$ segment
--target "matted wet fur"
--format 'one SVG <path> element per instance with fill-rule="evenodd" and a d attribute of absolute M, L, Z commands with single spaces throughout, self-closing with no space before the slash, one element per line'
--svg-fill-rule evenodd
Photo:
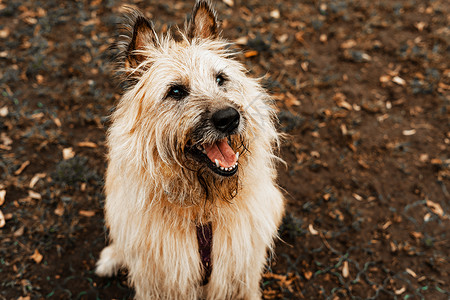
<path fill-rule="evenodd" d="M 207 1 L 197 1 L 191 18 L 175 40 L 170 34 L 161 37 L 156 34 L 151 23 L 141 13 L 134 11 L 129 14 L 129 32 L 117 45 L 120 50 L 119 71 L 129 84 L 112 116 L 112 124 L 108 132 L 109 162 L 106 178 L 106 222 L 110 232 L 111 244 L 102 251 L 96 271 L 100 276 L 112 276 L 121 267 L 128 268 L 130 281 L 136 291 L 136 299 L 261 299 L 259 284 L 268 252 L 272 247 L 283 212 L 283 198 L 275 182 L 276 177 L 274 148 L 279 141 L 274 125 L 274 112 L 270 98 L 260 86 L 257 80 L 247 77 L 244 67 L 234 59 L 228 43 L 220 37 L 215 13 Z M 202 285 L 205 273 L 199 253 L 197 228 L 203 224 L 211 224 L 213 232 L 211 257 L 212 271 L 208 284 Z"/>

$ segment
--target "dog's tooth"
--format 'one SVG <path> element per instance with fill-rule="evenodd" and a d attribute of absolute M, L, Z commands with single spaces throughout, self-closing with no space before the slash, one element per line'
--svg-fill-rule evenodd
<path fill-rule="evenodd" d="M 217 168 L 221 167 L 220 166 L 219 162 L 216 158 L 215 161 L 215 163 Z"/>
<path fill-rule="evenodd" d="M 239 158 L 239 152 L 236 152 L 235 157 L 236 155 L 236 160 L 240 159 Z"/>
<path fill-rule="evenodd" d="M 224 167 L 220 167 L 221 170 L 224 170 Z"/>

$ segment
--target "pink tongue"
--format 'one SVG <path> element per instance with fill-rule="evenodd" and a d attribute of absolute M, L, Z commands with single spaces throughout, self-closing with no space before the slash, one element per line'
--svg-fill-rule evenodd
<path fill-rule="evenodd" d="M 214 164 L 216 159 L 219 161 L 220 166 L 227 168 L 233 166 L 236 161 L 236 155 L 233 150 L 228 144 L 226 138 L 222 139 L 223 140 L 218 141 L 213 144 L 204 144 L 204 148 L 206 152 L 208 157 Z"/>

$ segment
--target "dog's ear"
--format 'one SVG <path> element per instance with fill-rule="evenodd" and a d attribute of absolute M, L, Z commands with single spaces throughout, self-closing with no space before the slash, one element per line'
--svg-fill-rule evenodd
<path fill-rule="evenodd" d="M 126 67 L 136 68 L 144 61 L 146 57 L 144 51 L 149 47 L 154 47 L 157 43 L 157 38 L 151 22 L 146 18 L 142 15 L 138 14 L 135 19 L 132 31 L 132 36 L 129 44 L 127 50 L 125 63 Z"/>
<path fill-rule="evenodd" d="M 195 5 L 192 14 L 190 21 L 189 21 L 187 33 L 189 38 L 191 39 L 195 38 L 214 39 L 218 36 L 218 27 L 217 22 L 216 13 L 210 4 L 209 0 L 198 0 Z"/>

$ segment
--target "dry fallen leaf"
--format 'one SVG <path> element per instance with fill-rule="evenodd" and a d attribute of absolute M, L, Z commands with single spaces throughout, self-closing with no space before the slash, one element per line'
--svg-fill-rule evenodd
<path fill-rule="evenodd" d="M 23 20 L 30 25 L 34 25 L 37 24 L 38 20 L 35 18 L 31 17 L 27 17 Z"/>
<path fill-rule="evenodd" d="M 30 161 L 26 160 L 28 161 L 26 161 L 23 163 L 22 164 L 19 168 L 19 169 L 14 172 L 14 173 L 16 176 L 21 174 L 26 167 L 30 164 Z"/>
<path fill-rule="evenodd" d="M 38 84 L 42 84 L 44 81 L 44 76 L 40 74 L 36 75 L 36 80 Z"/>
<path fill-rule="evenodd" d="M 380 82 L 383 83 L 389 82 L 391 80 L 391 76 L 387 75 L 382 75 L 379 79 Z"/>
<path fill-rule="evenodd" d="M 402 86 L 406 84 L 406 81 L 400 77 L 398 76 L 396 76 L 392 78 L 392 81 L 397 84 L 399 85 L 403 85 Z"/>
<path fill-rule="evenodd" d="M 20 228 L 16 230 L 13 234 L 14 237 L 19 237 L 23 235 L 24 233 L 25 226 L 21 226 Z"/>
<path fill-rule="evenodd" d="M 38 112 L 40 113 L 36 113 L 30 116 L 32 117 L 29 118 L 33 119 L 38 120 L 44 117 L 45 116 L 43 112 Z"/>
<path fill-rule="evenodd" d="M 54 118 L 53 120 L 57 127 L 61 127 L 62 125 L 62 124 L 59 118 Z"/>
<path fill-rule="evenodd" d="M 280 43 L 284 43 L 288 40 L 289 36 L 288 34 L 283 34 L 278 37 L 277 38 L 277 39 Z"/>
<path fill-rule="evenodd" d="M 55 214 L 59 216 L 62 216 L 63 215 L 65 210 L 64 207 L 63 203 L 59 202 L 61 203 L 58 203 L 57 207 L 54 211 Z"/>
<path fill-rule="evenodd" d="M 335 209 L 331 211 L 330 210 L 329 215 L 334 219 L 336 219 L 342 222 L 344 220 L 344 216 L 340 210 L 339 209 Z"/>
<path fill-rule="evenodd" d="M 298 42 L 303 43 L 304 41 L 304 37 L 303 37 L 305 33 L 306 32 L 300 31 L 295 34 L 295 38 Z"/>
<path fill-rule="evenodd" d="M 412 276 L 412 277 L 416 278 L 417 276 L 417 274 L 415 272 L 408 268 L 406 268 L 406 272 Z"/>
<path fill-rule="evenodd" d="M 308 280 L 312 277 L 313 273 L 310 271 L 305 271 L 304 273 L 304 277 Z"/>
<path fill-rule="evenodd" d="M 401 289 L 395 290 L 395 294 L 397 295 L 401 295 L 402 294 L 406 291 L 406 287 L 404 285 Z"/>
<path fill-rule="evenodd" d="M 427 162 L 429 159 L 429 155 L 427 154 L 420 154 L 419 160 L 422 162 Z"/>
<path fill-rule="evenodd" d="M 362 168 L 366 169 L 370 169 L 370 166 L 364 161 L 360 159 L 359 158 L 358 163 Z"/>
<path fill-rule="evenodd" d="M 361 196 L 355 193 L 353 193 L 352 196 L 358 201 L 362 201 L 363 199 Z"/>
<path fill-rule="evenodd" d="M 28 193 L 29 197 L 36 200 L 41 200 L 42 198 L 41 194 L 38 193 L 34 191 L 30 190 Z"/>
<path fill-rule="evenodd" d="M 97 147 L 97 144 L 93 143 L 95 142 L 86 141 L 84 142 L 79 142 L 77 145 L 80 147 L 95 148 Z"/>
<path fill-rule="evenodd" d="M 415 134 L 416 132 L 416 130 L 414 129 L 410 129 L 412 130 L 403 130 L 402 133 L 404 136 L 410 136 Z"/>
<path fill-rule="evenodd" d="M 234 0 L 223 0 L 224 3 L 229 6 L 232 7 L 234 6 Z"/>
<path fill-rule="evenodd" d="M 0 228 L 4 227 L 6 223 L 5 218 L 1 210 L 0 211 Z"/>
<path fill-rule="evenodd" d="M 33 176 L 33 177 L 30 181 L 29 188 L 33 188 L 39 180 L 44 178 L 46 177 L 46 173 L 38 173 Z"/>
<path fill-rule="evenodd" d="M 444 216 L 444 212 L 440 204 L 434 202 L 429 200 L 426 200 L 426 204 L 432 211 L 434 213 L 442 217 Z"/>
<path fill-rule="evenodd" d="M 415 238 L 415 239 L 419 239 L 423 238 L 423 234 L 420 232 L 411 232 L 411 234 L 410 232 L 411 236 Z"/>
<path fill-rule="evenodd" d="M 4 204 L 6 194 L 6 190 L 0 190 L 0 206 Z"/>
<path fill-rule="evenodd" d="M 246 51 L 244 54 L 245 57 L 248 58 L 253 57 L 258 55 L 258 51 L 252 50 L 248 50 L 250 51 Z"/>
<path fill-rule="evenodd" d="M 5 134 L 7 133 L 2 132 L 0 135 L 0 140 L 1 144 L 0 145 L 4 147 L 1 148 L 4 148 L 6 150 L 10 150 L 11 148 L 12 147 L 8 147 L 14 142 Z"/>
<path fill-rule="evenodd" d="M 290 107 L 293 106 L 297 106 L 301 105 L 301 103 L 292 93 L 288 92 L 286 94 L 286 98 L 285 102 L 286 106 Z"/>
<path fill-rule="evenodd" d="M 88 217 L 93 217 L 95 215 L 95 211 L 81 210 L 80 209 L 79 213 L 81 216 Z"/>
<path fill-rule="evenodd" d="M 32 255 L 29 257 L 35 261 L 35 262 L 39 264 L 42 261 L 43 257 L 39 252 L 37 249 L 36 249 L 33 255 Z"/>
<path fill-rule="evenodd" d="M 440 165 L 442 164 L 442 160 L 438 158 L 435 158 L 431 159 L 431 164 L 436 165 Z"/>
<path fill-rule="evenodd" d="M 342 135 L 346 136 L 348 134 L 348 130 L 345 124 L 341 124 L 340 127 Z"/>
<path fill-rule="evenodd" d="M 383 230 L 386 230 L 391 224 L 392 226 L 392 223 L 389 219 L 382 227 Z"/>
<path fill-rule="evenodd" d="M 348 40 L 347 40 L 343 42 L 340 46 L 342 49 L 347 49 L 352 48 L 357 45 L 356 41 L 352 39 Z"/>
<path fill-rule="evenodd" d="M 309 63 L 307 62 L 302 62 L 300 65 L 302 70 L 305 72 L 307 72 L 309 68 Z"/>
<path fill-rule="evenodd" d="M 310 154 L 311 156 L 316 158 L 320 158 L 320 153 L 317 151 L 311 151 Z"/>
<path fill-rule="evenodd" d="M 389 241 L 390 245 L 390 248 L 391 252 L 395 253 L 398 249 L 398 248 L 395 243 L 394 243 L 391 241 Z"/>
<path fill-rule="evenodd" d="M 66 160 L 67 160 L 74 157 L 75 156 L 75 152 L 74 152 L 72 147 L 68 147 L 70 148 L 64 148 L 63 151 L 63 159 Z"/>
<path fill-rule="evenodd" d="M 333 96 L 333 100 L 336 102 L 337 106 L 345 109 L 349 110 L 349 111 L 353 109 L 352 105 L 346 101 L 346 96 L 342 93 L 338 92 Z"/>
<path fill-rule="evenodd" d="M 275 19 L 279 19 L 280 17 L 280 11 L 276 9 L 277 10 L 274 10 L 270 12 L 270 16 Z"/>
<path fill-rule="evenodd" d="M 353 108 L 351 104 L 344 100 L 337 102 L 337 105 L 342 108 L 349 110 L 349 111 L 353 109 L 351 108 Z"/>
<path fill-rule="evenodd" d="M 241 37 L 235 40 L 234 43 L 238 45 L 246 45 L 248 42 L 248 37 L 246 36 L 242 36 L 244 37 Z"/>
<path fill-rule="evenodd" d="M 8 37 L 10 33 L 10 29 L 6 27 L 2 28 L 4 29 L 0 29 L 0 38 L 6 38 Z"/>
<path fill-rule="evenodd" d="M 266 278 L 272 278 L 276 279 L 280 281 L 284 281 L 286 280 L 286 276 L 284 275 L 272 273 L 269 273 L 264 276 Z"/>
<path fill-rule="evenodd" d="M 348 261 L 344 261 L 343 265 L 342 274 L 344 278 L 347 278 L 349 276 L 349 272 Z"/>
<path fill-rule="evenodd" d="M 9 111 L 7 106 L 3 106 L 5 107 L 0 108 L 0 117 L 6 117 L 8 115 Z"/>
<path fill-rule="evenodd" d="M 315 230 L 312 224 L 309 224 L 308 228 L 311 234 L 313 235 L 317 235 L 320 233 L 316 230 Z"/>
<path fill-rule="evenodd" d="M 297 62 L 297 60 L 292 59 L 288 59 L 283 62 L 285 66 L 292 66 L 296 64 Z"/>
<path fill-rule="evenodd" d="M 418 22 L 417 21 L 414 25 L 420 32 L 424 30 L 423 29 L 427 26 L 427 23 L 422 21 Z"/>

